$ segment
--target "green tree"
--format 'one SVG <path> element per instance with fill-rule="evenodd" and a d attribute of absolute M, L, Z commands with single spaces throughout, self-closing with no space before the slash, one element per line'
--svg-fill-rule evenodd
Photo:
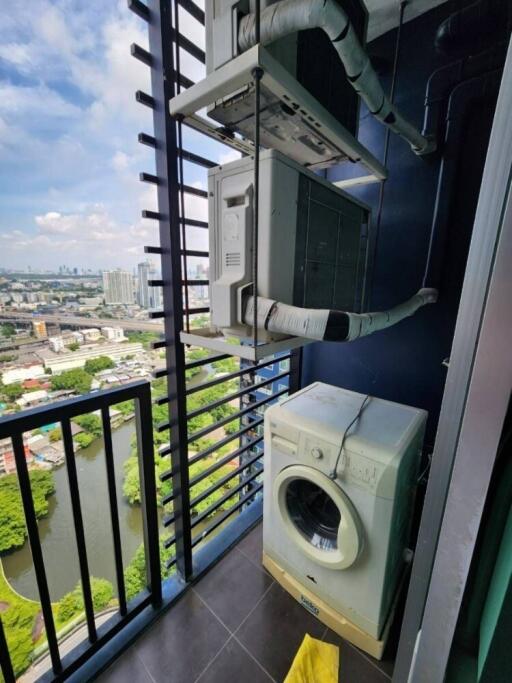
<path fill-rule="evenodd" d="M 141 500 L 138 461 L 137 455 L 131 455 L 125 462 L 123 466 L 124 470 L 123 491 L 124 496 L 130 504 L 139 504 Z"/>
<path fill-rule="evenodd" d="M 77 342 L 72 342 L 72 343 L 68 345 L 68 349 L 73 352 L 79 350 L 80 346 L 81 345 Z"/>
<path fill-rule="evenodd" d="M 5 631 L 11 659 L 14 670 L 17 676 L 21 674 L 30 664 L 33 648 L 32 634 L 34 626 L 34 620 L 40 608 L 35 604 L 25 601 L 20 601 L 2 613 L 2 620 Z"/>
<path fill-rule="evenodd" d="M 105 609 L 113 599 L 114 595 L 114 589 L 112 583 L 105 579 L 99 578 L 91 577 L 91 586 L 94 611 L 99 611 Z"/>
<path fill-rule="evenodd" d="M 226 433 L 226 434 L 231 435 L 238 431 L 241 427 L 240 423 L 240 419 L 239 418 L 233 420 L 225 425 L 224 429 Z"/>
<path fill-rule="evenodd" d="M 85 414 L 72 419 L 74 422 L 81 427 L 88 433 L 93 435 L 94 437 L 98 437 L 102 435 L 102 423 L 100 417 L 96 415 L 92 414 Z"/>
<path fill-rule="evenodd" d="M 230 358 L 215 362 L 213 366 L 216 371 L 220 373 L 230 373 L 235 372 L 240 369 L 239 359 L 234 357 L 230 357 Z"/>
<path fill-rule="evenodd" d="M 82 432 L 77 434 L 73 437 L 74 441 L 81 449 L 86 448 L 96 439 L 93 435 L 86 432 Z"/>
<path fill-rule="evenodd" d="M 57 428 L 52 429 L 48 434 L 48 436 L 51 443 L 56 442 L 61 440 L 62 438 L 62 433 L 61 429 L 57 427 Z"/>
<path fill-rule="evenodd" d="M 58 621 L 65 622 L 84 611 L 84 605 L 81 581 L 79 582 L 73 590 L 62 597 L 58 604 L 57 611 Z M 90 578 L 93 606 L 96 612 L 100 611 L 106 608 L 112 600 L 114 596 L 114 591 L 112 583 L 105 579 L 93 577 Z"/>
<path fill-rule="evenodd" d="M 11 384 L 2 386 L 2 393 L 8 401 L 14 401 L 19 398 L 20 398 L 24 391 L 22 385 L 19 383 L 15 383 Z"/>
<path fill-rule="evenodd" d="M 131 399 L 115 405 L 114 404 L 113 408 L 120 411 L 124 416 L 128 416 L 133 414 L 135 410 L 134 403 Z"/>
<path fill-rule="evenodd" d="M 78 368 L 69 370 L 56 375 L 52 376 L 51 381 L 52 390 L 72 390 L 81 394 L 86 393 L 90 390 L 92 381 L 91 375 L 81 368 Z"/>
<path fill-rule="evenodd" d="M 126 596 L 128 601 L 137 596 L 147 585 L 146 562 L 144 545 L 142 543 L 137 549 L 132 559 L 124 572 Z M 174 548 L 170 551 L 165 549 L 161 540 L 160 545 L 160 552 L 161 572 L 162 578 L 166 578 L 170 575 L 170 571 L 166 567 L 166 561 L 174 556 Z"/>
<path fill-rule="evenodd" d="M 110 357 L 106 356 L 99 356 L 99 357 L 90 359 L 86 361 L 84 368 L 85 371 L 91 375 L 94 375 L 98 372 L 115 367 L 115 363 Z"/>
<path fill-rule="evenodd" d="M 6 337 L 10 337 L 15 335 L 15 326 L 11 323 L 3 323 L 0 327 L 1 332 L 2 336 Z"/>
<path fill-rule="evenodd" d="M 26 526 L 18 480 L 16 474 L 9 474 L 0 478 L 0 553 L 23 545 L 26 537 Z M 49 509 L 48 498 L 55 490 L 52 472 L 35 470 L 29 473 L 36 517 L 39 519 L 47 514 Z"/>
<path fill-rule="evenodd" d="M 142 343 L 145 349 L 149 349 L 152 341 L 156 341 L 160 338 L 158 334 L 152 332 L 136 331 L 126 331 L 125 334 L 129 342 L 138 342 Z"/>

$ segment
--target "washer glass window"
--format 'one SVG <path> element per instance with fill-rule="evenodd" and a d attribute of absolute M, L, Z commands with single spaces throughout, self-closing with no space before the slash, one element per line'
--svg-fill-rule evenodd
<path fill-rule="evenodd" d="M 273 497 L 286 533 L 307 557 L 321 565 L 334 569 L 346 569 L 356 561 L 363 544 L 363 529 L 356 510 L 340 486 L 323 473 L 314 468 L 300 464 L 295 464 L 286 467 L 278 473 L 273 482 Z"/>
<path fill-rule="evenodd" d="M 289 482 L 286 491 L 286 506 L 291 520 L 307 541 L 320 550 L 327 551 L 336 551 L 338 547 L 338 532 L 341 519 L 340 510 L 329 494 L 315 483 L 307 479 L 297 478 Z"/>

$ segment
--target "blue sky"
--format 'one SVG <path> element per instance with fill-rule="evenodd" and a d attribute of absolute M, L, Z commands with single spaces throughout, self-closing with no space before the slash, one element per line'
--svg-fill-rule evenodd
<path fill-rule="evenodd" d="M 127 9 L 126 0 L 28 0 L 12 3 L 2 0 L 9 9 L 0 14 L 0 267 L 24 268 L 28 267 L 54 268 L 61 264 L 79 268 L 132 267 L 143 258 L 143 244 L 156 244 L 156 224 L 140 219 L 141 208 L 156 209 L 154 189 L 137 181 L 139 170 L 154 171 L 154 161 L 150 150 L 137 142 L 138 131 L 152 132 L 151 112 L 133 100 L 137 88 L 150 92 L 149 69 L 129 56 L 129 46 L 134 41 L 147 48 L 145 24 Z M 185 133 L 185 146 L 222 163 L 234 157 L 231 151 L 192 133 Z M 184 12 L 180 17 L 181 31 L 204 47 L 203 29 Z M 182 71 L 195 81 L 203 76 L 203 67 L 195 60 L 183 54 Z M 204 170 L 187 166 L 185 182 L 203 187 L 207 184 Z M 193 216 L 206 218 L 206 201 L 191 197 L 188 209 Z M 206 248 L 207 234 L 189 235 L 190 248 Z"/>

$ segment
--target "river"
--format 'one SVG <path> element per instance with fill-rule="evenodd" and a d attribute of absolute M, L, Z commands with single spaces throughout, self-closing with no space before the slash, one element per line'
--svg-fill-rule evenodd
<path fill-rule="evenodd" d="M 88 448 L 78 451 L 76 455 L 81 504 L 84 521 L 90 571 L 91 575 L 108 579 L 115 584 L 115 573 L 103 443 L 101 438 L 93 442 Z M 56 601 L 75 587 L 80 577 L 72 520 L 72 515 L 66 467 L 62 466 L 53 471 L 56 491 L 49 499 L 49 514 L 39 521 L 39 531 L 52 601 Z M 135 431 L 135 423 L 132 419 L 112 432 L 116 482 L 124 566 L 128 564 L 135 551 L 142 541 L 142 519 L 140 507 L 129 505 L 122 496 L 123 464 L 130 455 L 130 440 Z M 27 541 L 22 548 L 4 556 L 2 560 L 6 577 L 14 589 L 25 597 L 39 599 L 29 545 Z"/>
<path fill-rule="evenodd" d="M 95 440 L 88 448 L 77 451 L 76 458 L 82 511 L 86 536 L 90 574 L 96 577 L 109 579 L 116 587 L 114 561 L 103 443 L 102 438 Z M 52 602 L 56 601 L 75 587 L 80 578 L 66 467 L 62 466 L 53 471 L 56 493 L 49 498 L 49 514 L 39 521 L 39 531 Z M 123 563 L 126 567 L 143 539 L 141 510 L 139 506 L 130 506 L 122 495 L 123 475 L 123 464 L 130 455 L 130 441 L 135 432 L 135 420 L 130 420 L 112 432 L 116 484 L 123 555 Z M 28 540 L 22 548 L 1 557 L 6 577 L 13 588 L 26 598 L 39 599 Z M 189 383 L 193 385 L 202 381 L 209 375 L 209 369 L 204 369 Z M 199 526 L 196 532 L 209 523 L 211 519 Z M 172 535 L 172 529 L 167 529 L 165 535 Z"/>

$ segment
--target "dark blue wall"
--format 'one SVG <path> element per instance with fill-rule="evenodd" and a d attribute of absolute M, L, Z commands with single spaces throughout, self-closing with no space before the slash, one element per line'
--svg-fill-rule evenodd
<path fill-rule="evenodd" d="M 421 310 L 413 317 L 392 328 L 361 340 L 345 344 L 319 343 L 305 347 L 303 359 L 303 386 L 318 380 L 360 392 L 424 408 L 430 413 L 427 444 L 433 444 L 446 373 L 442 361 L 449 356 L 454 329 L 469 241 L 494 105 L 493 97 L 468 110 L 465 122 L 467 133 L 465 143 L 457 151 L 460 172 L 454 185 L 452 207 L 439 302 Z M 422 284 L 435 200 L 440 158 L 424 160 L 414 155 L 405 141 L 391 133 L 388 160 L 389 178 L 386 183 L 380 229 L 377 238 L 371 293 L 371 310 L 388 309 L 413 295 Z M 455 9 L 454 3 L 450 2 L 404 25 L 395 100 L 401 111 L 420 128 L 423 122 L 425 90 L 430 73 L 451 60 L 436 54 L 434 47 L 435 32 L 442 20 Z M 385 128 L 362 109 L 360 122 L 359 139 L 382 160 Z M 369 45 L 370 54 L 383 58 L 388 64 L 381 76 L 384 86 L 389 87 L 397 31 L 392 31 Z M 351 192 L 372 207 L 374 230 L 376 223 L 379 189 L 377 184 L 355 189 Z M 344 177 L 342 167 L 329 170 L 327 177 L 333 181 Z"/>

